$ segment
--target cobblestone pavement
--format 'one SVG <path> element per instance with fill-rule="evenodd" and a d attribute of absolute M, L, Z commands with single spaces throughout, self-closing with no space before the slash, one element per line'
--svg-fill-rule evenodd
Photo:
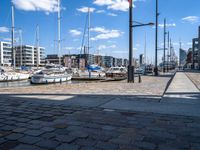
<path fill-rule="evenodd" d="M 195 117 L 171 115 L 167 115 L 155 113 L 151 113 L 105 109 L 97 106 L 93 107 L 79 106 L 70 106 L 58 101 L 51 103 L 52 100 L 48 101 L 40 97 L 36 100 L 25 97 L 18 97 L 14 94 L 0 94 L 0 150 L 6 150 L 10 149 L 17 150 L 48 150 L 52 149 L 61 150 L 183 150 L 200 150 L 200 117 Z M 155 81 L 162 84 L 156 86 L 164 90 L 169 78 L 159 78 Z M 49 92 L 53 89 L 53 85 L 48 89 L 34 88 L 36 91 L 26 90 L 37 93 Z M 116 97 L 115 89 L 112 95 L 114 95 L 109 97 L 108 92 L 99 96 L 101 99 Z M 153 94 L 158 94 L 162 95 L 163 91 L 159 90 L 155 87 Z M 109 90 L 108 82 L 102 84 L 98 84 L 98 87 L 102 87 L 106 85 L 105 89 Z M 13 89 L 3 92 L 7 93 L 20 91 L 21 89 Z M 59 92 L 64 91 L 68 93 L 64 86 L 59 89 Z M 144 89 L 142 94 L 148 96 L 148 90 Z M 121 83 L 114 85 L 119 91 Z M 140 84 L 132 86 L 139 87 L 137 86 L 145 87 L 146 85 Z M 133 94 L 128 96 L 134 98 L 137 96 Z M 153 82 L 156 78 L 152 78 L 149 82 Z M 82 87 L 83 85 L 76 85 L 78 87 Z M 86 94 L 81 96 L 87 98 Z M 91 85 L 84 85 L 90 87 Z M 21 91 L 22 94 L 25 91 Z M 123 98 L 126 95 L 122 95 Z"/>
<path fill-rule="evenodd" d="M 61 84 L 54 84 L 46 86 L 34 86 L 30 87 L 8 88 L 2 88 L 0 89 L 0 93 L 29 93 L 49 93 L 49 92 L 58 94 L 59 93 L 64 94 L 62 93 L 69 94 L 89 94 L 116 95 L 162 95 L 166 85 L 169 80 L 169 77 L 159 77 L 143 76 L 142 79 L 142 83 L 138 83 L 138 78 L 135 78 L 136 83 L 132 84 L 126 83 L 128 81 L 116 82 L 104 82 L 98 83 L 100 82 L 94 83 L 85 83 L 69 84 L 63 85 L 65 84 L 59 85 Z"/>
<path fill-rule="evenodd" d="M 150 113 L 125 112 L 121 111 L 116 111 L 97 108 L 77 107 L 66 107 L 63 105 L 50 105 L 20 100 L 16 101 L 12 100 L 9 101 L 5 100 L 1 100 L 0 105 L 0 149 L 5 150 L 9 149 L 20 150 L 41 150 L 45 149 L 70 150 L 85 150 L 102 149 L 113 150 L 117 149 L 126 150 L 175 150 L 179 149 L 198 150 L 200 149 L 200 118 L 168 115 L 162 115 Z"/>

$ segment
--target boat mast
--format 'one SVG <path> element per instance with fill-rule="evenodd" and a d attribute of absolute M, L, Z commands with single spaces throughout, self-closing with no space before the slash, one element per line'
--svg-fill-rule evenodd
<path fill-rule="evenodd" d="M 145 57 L 144 55 L 145 63 L 145 67 L 147 63 L 146 62 L 146 57 L 147 59 L 146 54 L 146 49 L 147 51 L 146 44 L 146 31 L 145 34 L 145 40 L 144 49 L 144 53 Z"/>
<path fill-rule="evenodd" d="M 39 62 L 40 58 L 38 57 L 40 57 L 39 44 L 39 26 L 37 24 L 36 31 L 36 35 L 37 47 L 36 46 L 37 52 L 37 69 L 39 66 Z"/>
<path fill-rule="evenodd" d="M 60 50 L 61 52 L 60 48 L 61 50 L 61 45 L 60 47 L 61 42 L 60 35 L 60 19 L 61 21 L 60 12 L 60 0 L 58 0 L 58 53 L 59 61 L 59 65 L 61 65 Z"/>
<path fill-rule="evenodd" d="M 90 47 L 90 8 L 88 6 L 88 61 L 89 63 L 89 59 Z"/>
<path fill-rule="evenodd" d="M 22 66 L 22 30 L 20 28 L 19 32 L 20 36 L 20 66 Z"/>
<path fill-rule="evenodd" d="M 15 57 L 15 53 L 14 42 L 15 36 L 14 31 L 15 33 L 14 28 L 15 28 L 14 25 L 14 6 L 12 2 L 12 65 L 15 70 L 16 66 Z"/>

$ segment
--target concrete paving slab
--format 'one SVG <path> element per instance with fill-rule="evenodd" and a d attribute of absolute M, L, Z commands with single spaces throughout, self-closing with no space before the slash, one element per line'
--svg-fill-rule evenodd
<path fill-rule="evenodd" d="M 198 105 L 194 104 L 190 104 L 170 103 L 166 103 L 165 101 L 157 102 L 149 102 L 139 101 L 121 100 L 113 100 L 101 106 L 102 108 L 107 109 L 115 109 L 124 111 L 128 111 L 147 112 L 153 113 L 166 114 L 177 115 L 188 116 L 193 116 L 200 117 L 200 104 Z"/>
<path fill-rule="evenodd" d="M 33 102 L 37 100 L 43 100 L 43 103 L 49 103 L 53 104 L 56 103 L 63 104 L 67 106 L 72 106 L 89 107 L 96 107 L 101 105 L 113 99 L 113 96 L 105 96 L 107 97 L 101 96 L 92 96 L 84 95 L 80 96 L 76 95 L 65 95 L 67 96 L 56 95 L 52 94 L 54 95 L 15 95 L 15 94 L 11 96 L 13 99 L 18 98 L 22 98 L 27 100 L 28 101 L 33 101 Z"/>
<path fill-rule="evenodd" d="M 177 72 L 166 92 L 167 93 L 185 93 L 183 94 L 188 93 L 200 93 L 199 89 L 194 85 L 192 81 L 188 78 L 184 72 Z"/>

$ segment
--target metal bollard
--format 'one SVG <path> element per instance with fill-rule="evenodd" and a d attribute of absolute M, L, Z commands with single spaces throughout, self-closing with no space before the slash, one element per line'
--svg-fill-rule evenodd
<path fill-rule="evenodd" d="M 141 83 L 142 82 L 141 77 L 141 75 L 138 76 L 139 78 L 138 82 Z"/>

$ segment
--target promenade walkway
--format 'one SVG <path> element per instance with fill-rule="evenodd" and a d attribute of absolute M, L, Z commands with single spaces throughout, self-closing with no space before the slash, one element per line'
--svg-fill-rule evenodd
<path fill-rule="evenodd" d="M 199 90 L 186 75 L 184 72 L 177 72 L 174 78 L 169 87 L 170 88 L 168 88 L 166 93 L 181 93 L 179 94 L 183 93 L 181 94 L 192 93 L 198 93 L 200 92 Z"/>
<path fill-rule="evenodd" d="M 143 77 L 143 83 L 128 84 L 124 82 L 110 83 L 100 83 L 81 84 L 61 86 L 57 85 L 43 86 L 33 87 L 28 89 L 22 88 L 0 89 L 0 150 L 85 150 L 184 150 L 200 150 L 200 113 L 196 108 L 200 108 L 199 103 L 199 95 L 197 91 L 192 95 L 182 96 L 177 90 L 175 94 L 179 93 L 176 97 L 171 97 L 171 93 L 164 92 L 170 77 Z M 168 89 L 171 89 L 173 84 L 177 78 L 175 77 Z M 175 75 L 185 76 L 184 73 L 178 74 Z M 191 90 L 190 92 L 186 94 L 191 94 Z"/>

